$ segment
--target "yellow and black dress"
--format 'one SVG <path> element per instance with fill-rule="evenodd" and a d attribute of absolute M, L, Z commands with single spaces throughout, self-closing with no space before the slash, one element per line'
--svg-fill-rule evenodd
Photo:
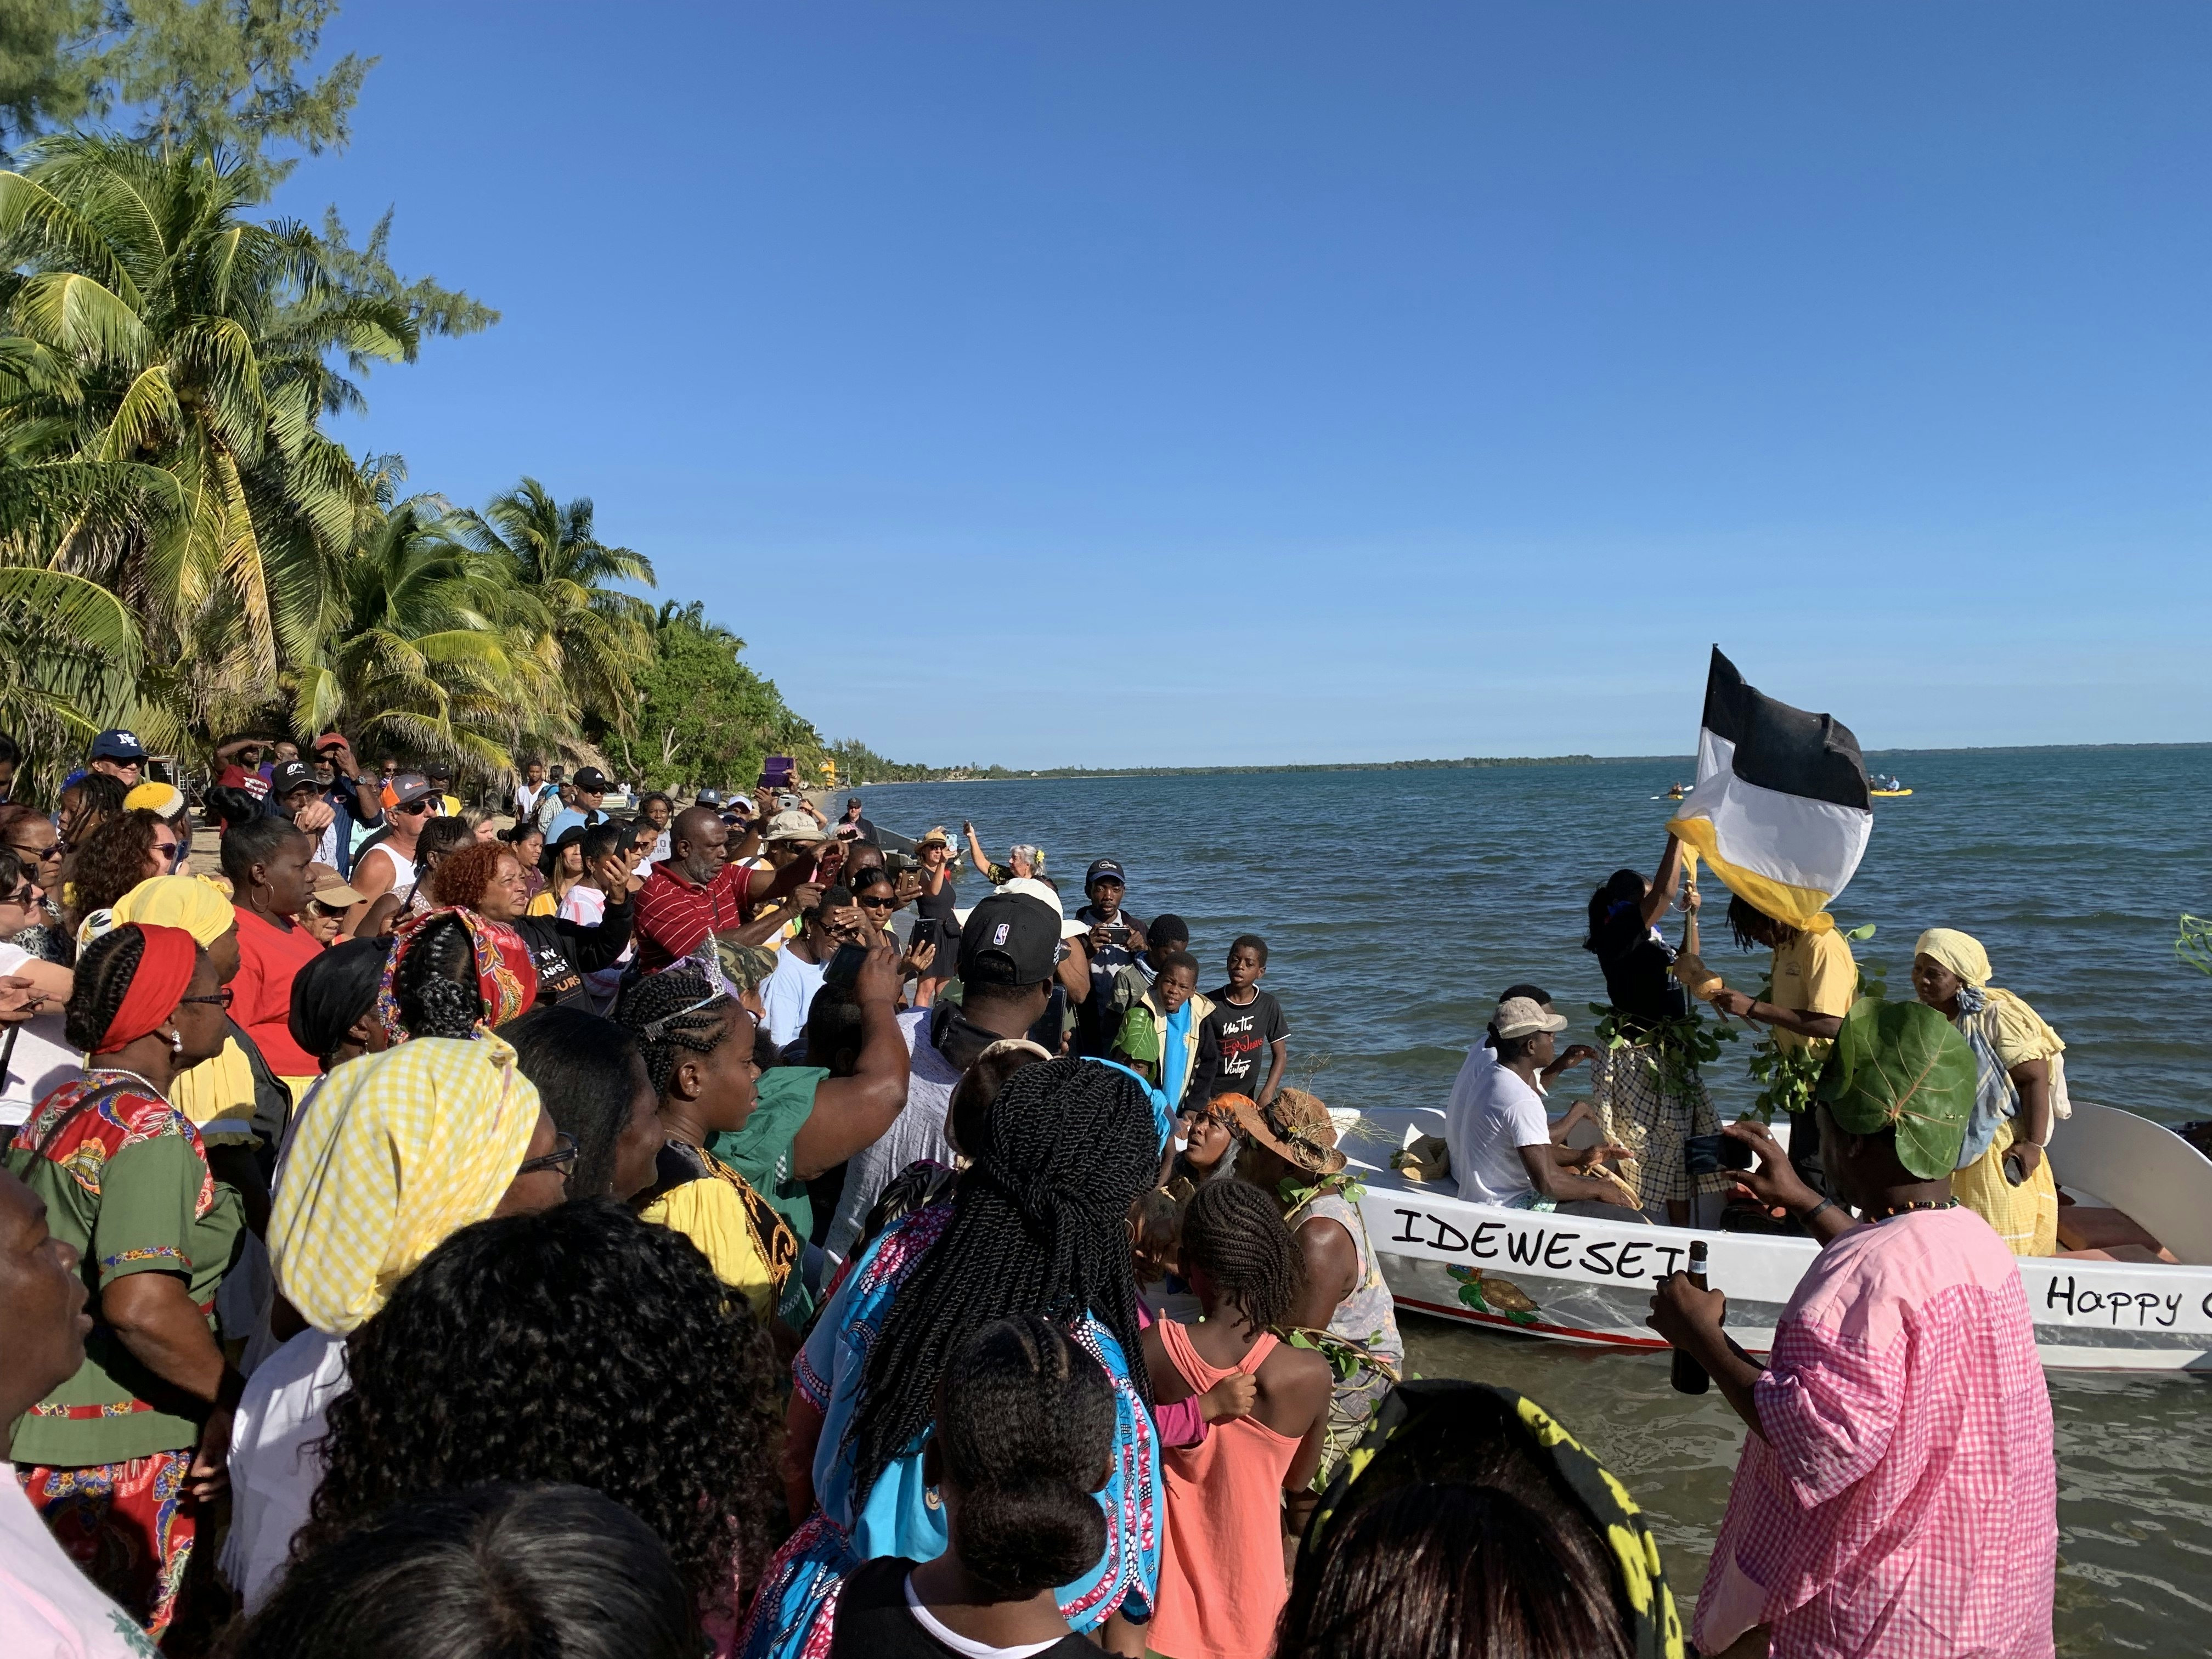
<path fill-rule="evenodd" d="M 634 1201 L 642 1219 L 683 1233 L 705 1255 L 720 1280 L 744 1296 L 763 1326 L 775 1312 L 799 1258 L 799 1239 L 781 1217 L 737 1170 L 704 1149 L 672 1139 L 660 1149 L 654 1182 Z"/>

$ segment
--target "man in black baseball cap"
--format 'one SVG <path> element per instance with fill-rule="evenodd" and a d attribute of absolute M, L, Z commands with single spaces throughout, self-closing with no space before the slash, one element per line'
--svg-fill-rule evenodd
<path fill-rule="evenodd" d="M 969 1067 L 990 1045 L 1007 1039 L 1039 1038 L 1036 1028 L 1051 1006 L 1060 937 L 1060 919 L 1052 906 L 1025 894 L 997 894 L 970 910 L 959 934 L 957 955 L 961 984 L 961 1001 L 938 1000 L 928 1009 L 915 1037 L 905 1104 L 887 1131 L 849 1160 L 842 1194 L 823 1248 L 838 1261 L 850 1250 L 886 1184 L 919 1158 L 949 1164 L 953 1155 L 944 1133 L 951 1093 Z M 1048 1033 L 1057 1048 L 1056 1015 Z"/>
<path fill-rule="evenodd" d="M 1085 886 L 1088 902 L 1076 913 L 1076 920 L 1090 926 L 1084 942 L 1091 977 L 1091 993 L 1077 1007 L 1076 1052 L 1099 1058 L 1108 1057 L 1119 1027 L 1120 1011 L 1115 1006 L 1115 980 L 1122 968 L 1132 965 L 1147 945 L 1142 925 L 1121 909 L 1127 884 L 1123 867 L 1115 860 L 1101 858 L 1088 866 Z"/>
<path fill-rule="evenodd" d="M 598 768 L 587 765 L 579 769 L 571 781 L 573 803 L 554 817 L 545 829 L 548 846 L 556 842 L 562 833 L 573 825 L 587 829 L 602 821 L 606 815 L 601 811 L 608 783 L 604 773 Z"/>
<path fill-rule="evenodd" d="M 958 969 L 965 995 L 976 988 L 1002 986 L 1042 989 L 1055 972 L 1061 934 L 1060 918 L 1043 902 L 1026 895 L 1000 895 L 988 898 L 970 911 L 959 937 Z"/>

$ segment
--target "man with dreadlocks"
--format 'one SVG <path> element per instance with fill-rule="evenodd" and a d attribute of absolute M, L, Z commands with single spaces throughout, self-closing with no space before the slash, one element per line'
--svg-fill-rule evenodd
<path fill-rule="evenodd" d="M 1156 1620 L 1146 1634 L 1148 1650 L 1198 1659 L 1267 1659 L 1285 1595 L 1285 1544 L 1301 1532 L 1316 1499 L 1308 1488 L 1322 1460 L 1334 1378 L 1333 1368 L 1319 1352 L 1283 1345 L 1274 1331 L 1291 1323 L 1305 1286 L 1299 1251 L 1273 1200 L 1247 1183 L 1210 1182 L 1192 1198 L 1183 1220 L 1180 1265 L 1203 1310 L 1193 1326 L 1163 1318 L 1144 1334 L 1146 1360 L 1158 1401 L 1194 1399 L 1232 1376 L 1255 1380 L 1256 1401 L 1249 1415 L 1218 1422 L 1197 1444 L 1172 1447 L 1164 1456 L 1168 1534 Z"/>
<path fill-rule="evenodd" d="M 1140 1085 L 1120 1070 L 1079 1060 L 1056 1060 L 1027 1066 L 1010 1076 L 965 1150 L 974 1157 L 951 1199 L 903 1217 L 859 1254 L 795 1364 L 785 1459 L 795 1510 L 811 1496 L 814 1510 L 771 1567 L 740 1650 L 750 1659 L 786 1659 L 798 1653 L 837 1571 L 881 1556 L 929 1560 L 947 1548 L 945 1517 L 924 1473 L 924 1452 L 950 1354 L 990 1321 L 1028 1313 L 1054 1318 L 1103 1367 L 1114 1388 L 1116 1429 L 1109 1474 L 1097 1496 L 1107 1523 L 1102 1559 L 1054 1594 L 1059 1609 L 1076 1632 L 1105 1631 L 1115 1651 L 1141 1650 L 1129 1624 L 1149 1620 L 1159 1571 L 1158 1462 L 1125 1221 L 1130 1204 L 1152 1184 L 1161 1153 L 1153 1114 Z"/>
<path fill-rule="evenodd" d="M 642 1219 L 682 1232 L 704 1254 L 722 1281 L 745 1297 L 759 1322 L 768 1325 L 782 1299 L 799 1255 L 798 1240 L 779 1215 L 739 1173 L 707 1149 L 711 1135 L 743 1130 L 756 1103 L 755 1033 L 757 1023 L 757 994 L 749 987 L 742 1001 L 717 988 L 702 972 L 687 967 L 672 969 L 638 981 L 621 1001 L 617 1018 L 636 1037 L 657 1097 L 665 1139 L 652 1183 L 632 1200 Z"/>

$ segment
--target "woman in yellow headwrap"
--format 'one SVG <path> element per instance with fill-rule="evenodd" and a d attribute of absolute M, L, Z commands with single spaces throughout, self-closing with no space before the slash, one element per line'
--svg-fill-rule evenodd
<path fill-rule="evenodd" d="M 378 1312 L 396 1285 L 450 1235 L 496 1213 L 548 1207 L 561 1201 L 574 1145 L 562 1146 L 534 1085 L 519 1071 L 514 1048 L 485 1028 L 472 1038 L 423 1036 L 345 1062 L 331 1072 L 296 1126 L 279 1170 L 268 1240 L 283 1316 L 299 1331 L 252 1373 L 232 1440 L 233 1534 L 222 1561 L 226 1577 L 254 1608 L 273 1587 L 322 1474 L 319 1454 L 328 1404 L 346 1388 L 345 1337 Z M 413 1006 L 404 984 L 398 1006 L 403 1020 Z"/>
<path fill-rule="evenodd" d="M 2019 996 L 1989 983 L 1993 969 L 1979 941 L 1959 930 L 1936 927 L 1923 933 L 1916 944 L 1911 980 L 1918 1000 L 1949 1018 L 1975 1052 L 1978 1070 L 1977 1102 L 1952 1185 L 1958 1200 L 1985 1218 L 2016 1256 L 2051 1255 L 2056 1252 L 2058 1203 L 2056 1182 L 2045 1148 L 2055 1116 L 2068 1115 L 2061 1038 Z"/>

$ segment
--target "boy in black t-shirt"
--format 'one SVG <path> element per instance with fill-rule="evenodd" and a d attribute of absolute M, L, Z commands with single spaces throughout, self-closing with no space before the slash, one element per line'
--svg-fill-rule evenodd
<path fill-rule="evenodd" d="M 1265 939 L 1255 934 L 1243 934 L 1233 942 L 1227 958 L 1228 983 L 1212 995 L 1213 1009 L 1206 1019 L 1220 1048 L 1220 1066 L 1213 1091 L 1244 1093 L 1263 1108 L 1279 1089 L 1286 1061 L 1287 1023 L 1278 1000 L 1257 986 L 1266 971 L 1268 952 Z"/>

